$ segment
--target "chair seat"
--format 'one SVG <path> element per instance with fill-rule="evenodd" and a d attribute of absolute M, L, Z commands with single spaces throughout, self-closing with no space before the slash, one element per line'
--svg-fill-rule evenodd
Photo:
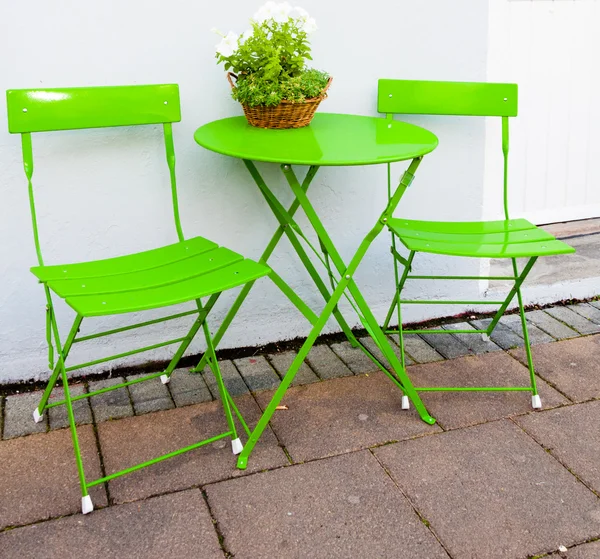
<path fill-rule="evenodd" d="M 512 258 L 557 255 L 576 252 L 573 248 L 524 219 L 472 222 L 450 222 L 422 221 L 393 218 L 388 221 L 388 227 L 410 251 L 425 252 L 455 256 L 494 258 Z"/>
<path fill-rule="evenodd" d="M 257 263 L 201 237 L 197 237 L 182 242 L 149 251 L 97 261 L 53 266 L 39 266 L 31 269 L 33 274 L 73 308 L 77 313 L 85 317 L 109 315 L 146 310 L 185 302 L 233 288 L 271 273 L 268 266 Z"/>

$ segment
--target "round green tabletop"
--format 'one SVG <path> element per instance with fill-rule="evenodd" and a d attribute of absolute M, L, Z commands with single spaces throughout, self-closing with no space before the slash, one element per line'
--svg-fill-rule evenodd
<path fill-rule="evenodd" d="M 383 118 L 343 114 L 317 113 L 309 126 L 303 128 L 279 130 L 258 128 L 249 125 L 243 116 L 227 118 L 208 123 L 197 129 L 194 135 L 195 141 L 206 149 L 240 159 L 300 165 L 335 166 L 366 165 L 402 161 L 425 155 L 434 150 L 438 144 L 438 139 L 433 133 L 415 125 Z"/>

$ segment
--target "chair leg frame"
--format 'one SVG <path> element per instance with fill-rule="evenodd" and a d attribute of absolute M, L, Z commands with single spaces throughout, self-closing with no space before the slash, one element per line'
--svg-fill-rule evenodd
<path fill-rule="evenodd" d="M 78 340 L 76 336 L 80 329 L 84 316 L 76 315 L 69 333 L 63 345 L 60 338 L 58 326 L 53 309 L 51 294 L 47 286 L 44 286 L 47 300 L 48 318 L 50 332 L 57 356 L 57 360 L 41 399 L 34 412 L 34 420 L 40 421 L 46 409 L 60 405 L 66 406 L 82 497 L 82 511 L 85 515 L 94 509 L 89 491 L 91 487 L 107 482 L 115 478 L 211 443 L 226 437 L 230 437 L 234 454 L 238 454 L 244 449 L 237 432 L 232 410 L 240 421 L 247 434 L 251 432 L 226 388 L 216 358 L 214 344 L 208 326 L 207 316 L 221 293 L 210 297 L 205 307 L 199 299 L 196 302 L 198 310 L 193 312 L 198 315 L 185 337 L 180 339 L 180 344 L 165 371 L 74 397 L 71 394 L 67 372 L 73 369 L 65 367 L 68 356 L 73 344 L 78 341 L 99 336 L 86 336 Z M 169 453 L 164 454 L 147 461 L 91 481 L 86 480 L 73 407 L 75 401 L 162 376 L 170 376 L 201 327 L 207 344 L 208 361 L 217 384 L 228 427 L 228 431 Z M 64 393 L 64 400 L 48 403 L 51 394 L 60 376 Z M 104 360 L 113 359 L 138 352 L 134 351 L 127 354 L 120 354 Z M 161 322 L 159 318 L 148 323 Z M 109 330 L 108 335 L 116 332 Z M 73 368 L 82 368 L 85 364 Z M 180 313 L 184 315 L 192 313 Z"/>
<path fill-rule="evenodd" d="M 407 280 L 414 277 L 409 275 L 415 252 L 411 250 L 407 260 L 402 257 L 396 252 L 396 244 L 395 235 L 391 232 L 395 283 L 396 287 L 394 295 L 384 323 L 384 333 L 389 334 L 398 334 L 403 365 L 405 358 L 405 350 L 402 336 L 406 333 L 448 334 L 455 333 L 476 334 L 490 336 L 512 300 L 517 297 L 527 361 L 530 377 L 530 387 L 517 387 L 513 386 L 503 387 L 415 387 L 416 392 L 439 391 L 527 391 L 532 393 L 532 407 L 541 409 L 541 401 L 538 393 L 534 367 L 521 290 L 521 286 L 538 258 L 532 256 L 519 274 L 516 258 L 511 258 L 514 276 L 511 276 L 515 283 L 493 318 L 489 326 L 484 330 L 458 330 L 454 331 L 440 330 L 404 330 L 402 323 L 401 305 L 408 302 L 402 300 L 402 291 Z M 414 304 L 443 303 L 450 304 L 481 303 L 481 301 L 407 301 Z M 469 276 L 426 276 L 427 279 L 449 279 L 478 280 L 482 278 Z M 389 327 L 389 323 L 395 309 L 397 311 L 398 325 L 397 330 Z M 405 266 L 402 275 L 399 274 L 399 263 Z M 424 276 L 414 276 L 415 280 Z"/>

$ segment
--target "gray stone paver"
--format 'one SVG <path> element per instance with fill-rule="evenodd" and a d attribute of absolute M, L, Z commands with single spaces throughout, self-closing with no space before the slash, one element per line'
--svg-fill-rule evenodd
<path fill-rule="evenodd" d="M 61 405 L 48 409 L 47 411 L 51 429 L 65 428 L 69 426 L 69 421 L 66 405 Z M 89 398 L 85 398 L 73 402 L 73 410 L 76 424 L 88 424 L 92 423 L 92 415 L 90 405 Z M 76 385 L 69 384 L 69 390 L 71 397 L 78 396 L 86 392 L 85 388 L 82 384 Z M 48 403 L 64 399 L 64 390 L 60 387 L 56 387 L 53 391 Z"/>
<path fill-rule="evenodd" d="M 176 406 L 180 407 L 199 403 L 212 400 L 212 396 L 202 375 L 197 373 L 191 373 L 186 369 L 177 369 L 171 374 L 171 379 L 168 386 Z"/>
<path fill-rule="evenodd" d="M 107 475 L 139 463 L 146 461 L 228 431 L 228 427 L 222 405 L 219 400 L 99 424 L 97 430 L 105 468 Z M 236 469 L 236 457 L 232 452 L 230 436 L 207 445 L 113 480 L 109 482 L 111 498 L 117 503 L 133 501 L 168 492 L 182 490 L 265 469 L 274 468 L 290 464 L 271 430 L 269 426 L 257 444 L 248 465 L 248 469 L 243 471 Z M 236 398 L 236 405 L 249 425 L 256 425 L 260 416 L 260 410 L 251 394 Z M 245 442 L 245 434 L 238 423 L 238 436 Z"/>
<path fill-rule="evenodd" d="M 198 488 L 135 503 L 98 510 L 86 516 L 78 515 L 8 531 L 0 534 L 0 558 L 44 559 L 144 559 L 181 558 L 224 559 L 210 515 L 201 493 Z"/>
<path fill-rule="evenodd" d="M 331 348 L 336 354 L 354 374 L 362 374 L 376 371 L 377 367 L 364 353 L 360 348 L 353 348 L 348 340 L 339 343 L 331 344 Z"/>
<path fill-rule="evenodd" d="M 131 404 L 127 387 L 125 387 L 90 397 L 90 401 L 96 422 L 100 422 L 112 419 L 116 419 L 133 415 L 133 408 Z M 121 377 L 117 377 L 98 381 L 90 382 L 88 386 L 90 392 L 119 384 L 125 382 L 125 379 Z"/>
<path fill-rule="evenodd" d="M 369 336 L 366 336 L 359 339 L 360 342 L 378 359 L 387 366 L 388 370 L 391 368 L 388 364 L 388 362 L 379 348 L 375 343 L 373 339 Z M 402 358 L 401 351 L 398 345 L 392 340 L 389 340 L 391 341 L 390 345 L 396 356 L 401 363 Z M 407 355 L 405 357 L 405 364 L 409 365 L 413 363 L 412 359 Z"/>
<path fill-rule="evenodd" d="M 271 364 L 281 378 L 283 378 L 287 372 L 297 354 L 295 351 L 287 351 L 282 353 L 270 354 L 269 353 L 268 358 Z M 301 365 L 292 382 L 292 386 L 308 384 L 319 381 L 319 379 L 315 373 L 311 370 L 305 360 Z"/>
<path fill-rule="evenodd" d="M 457 359 L 409 367 L 408 374 L 415 386 L 490 386 L 519 386 L 528 387 L 531 383 L 528 369 L 510 356 L 503 352 L 493 352 L 476 356 L 472 355 Z M 421 397 L 429 411 L 445 429 L 455 429 L 528 412 L 532 410 L 532 402 L 531 393 L 527 391 L 493 391 L 491 392 L 422 392 Z M 542 380 L 537 378 L 537 385 L 543 408 L 549 408 L 567 404 L 568 400 Z"/>
<path fill-rule="evenodd" d="M 503 349 L 507 350 L 523 346 L 524 342 L 523 338 L 520 336 L 505 324 L 500 321 L 495 327 L 490 337 L 492 341 Z M 491 317 L 486 319 L 474 320 L 470 323 L 477 329 L 486 329 L 492 321 Z"/>
<path fill-rule="evenodd" d="M 533 348 L 533 360 L 535 368 L 537 374 L 551 383 L 559 390 L 572 400 L 579 402 L 595 398 L 600 398 L 600 375 L 598 371 L 600 350 L 600 335 L 598 334 L 549 344 L 538 345 Z M 509 352 L 523 363 L 526 363 L 526 356 L 523 348 Z"/>
<path fill-rule="evenodd" d="M 526 317 L 527 321 L 527 329 L 529 338 L 531 345 L 548 343 L 556 340 L 553 337 L 539 328 Z M 523 334 L 520 314 L 513 314 L 511 315 L 506 315 L 502 317 L 501 322 L 513 330 L 516 334 L 522 338 Z"/>
<path fill-rule="evenodd" d="M 453 558 L 458 559 L 468 558 L 507 559 L 522 558 L 556 550 L 561 545 L 570 546 L 600 535 L 600 500 L 517 426 L 507 419 L 496 422 L 388 445 L 374 451 L 416 508 L 428 521 Z"/>
<path fill-rule="evenodd" d="M 528 321 L 532 322 L 541 329 L 548 333 L 554 338 L 558 340 L 566 339 L 579 336 L 577 332 L 556 319 L 547 313 L 541 310 L 536 310 L 534 311 L 530 311 L 525 313 Z"/>
<path fill-rule="evenodd" d="M 284 445 L 294 461 L 304 461 L 366 448 L 375 445 L 441 431 L 440 427 L 422 422 L 415 409 L 401 410 L 402 393 L 380 370 L 370 374 L 349 377 L 293 388 L 287 391 L 282 402 L 288 409 L 275 412 L 270 423 L 278 438 Z M 271 397 L 270 391 L 256 395 L 259 403 L 264 410 Z"/>
<path fill-rule="evenodd" d="M 600 400 L 586 403 L 547 411 L 515 418 L 515 421 L 537 441 L 545 447 L 574 473 L 596 491 L 600 494 L 600 461 L 599 457 L 600 441 Z"/>
<path fill-rule="evenodd" d="M 447 559 L 446 553 L 370 453 L 365 451 L 223 482 L 210 486 L 206 489 L 209 504 L 223 534 L 225 547 L 238 559 L 253 559 L 283 557 L 308 557 L 317 559 L 399 557 L 419 559 Z"/>
<path fill-rule="evenodd" d="M 227 360 L 218 361 L 219 367 L 223 381 L 230 395 L 234 397 L 248 393 L 249 389 L 232 361 Z M 208 365 L 203 371 L 202 375 L 214 399 L 219 399 L 220 397 L 216 380 Z"/>
<path fill-rule="evenodd" d="M 70 431 L 65 429 L 2 441 L 0 443 L 0 530 L 8 526 L 17 526 L 63 515 L 75 513 L 81 510 L 81 494 Z M 101 474 L 96 442 L 92 426 L 87 425 L 78 428 L 78 435 L 87 481 L 99 478 Z M 104 486 L 97 486 L 90 489 L 90 494 L 96 506 L 107 506 Z M 12 559 L 23 555 L 7 555 Z M 2 556 L 2 546 L 0 542 L 0 556 Z"/>
<path fill-rule="evenodd" d="M 39 423 L 35 423 L 32 415 L 35 408 L 38 405 L 42 395 L 41 391 L 18 394 L 7 396 L 5 401 L 4 428 L 3 438 L 7 439 L 35 433 L 44 433 L 47 429 L 48 414 L 44 412 L 44 419 Z"/>
<path fill-rule="evenodd" d="M 281 381 L 274 370 L 263 355 L 254 355 L 256 356 L 235 359 L 234 363 L 246 383 L 251 391 L 259 391 L 274 388 L 278 386 Z"/>
<path fill-rule="evenodd" d="M 475 354 L 482 354 L 497 351 L 501 351 L 501 347 L 500 347 L 492 341 L 483 340 L 482 335 L 480 334 L 476 334 L 454 333 L 453 335 L 466 346 L 469 350 Z M 465 322 L 456 323 L 445 325 L 442 327 L 450 331 L 457 330 L 476 330 L 469 323 Z"/>
<path fill-rule="evenodd" d="M 352 372 L 334 352 L 325 344 L 313 346 L 309 352 L 307 357 L 307 361 L 311 367 L 319 376 L 322 379 L 336 378 L 348 376 L 353 376 Z"/>
<path fill-rule="evenodd" d="M 454 335 L 438 334 L 420 334 L 423 339 L 429 344 L 439 353 L 448 359 L 452 359 L 472 354 L 471 350 L 456 337 Z M 436 327 L 435 330 L 440 329 Z"/>
<path fill-rule="evenodd" d="M 408 334 L 403 335 L 403 339 L 405 350 L 416 363 L 426 363 L 443 360 L 445 358 L 441 355 L 421 337 L 415 334 Z M 395 341 L 398 338 L 394 337 Z"/>
<path fill-rule="evenodd" d="M 128 386 L 133 404 L 136 415 L 173 408 L 174 406 L 167 387 L 161 382 L 159 377 Z M 137 376 L 130 376 L 126 377 L 127 382 L 140 378 Z"/>
<path fill-rule="evenodd" d="M 596 300 L 598 301 L 590 301 L 589 304 L 590 304 L 598 309 L 600 309 L 600 300 Z"/>
<path fill-rule="evenodd" d="M 600 540 L 598 540 L 593 542 L 584 544 L 571 548 L 565 553 L 558 552 L 551 556 L 555 559 L 600 559 Z"/>
<path fill-rule="evenodd" d="M 564 323 L 578 332 L 582 334 L 591 334 L 600 332 L 600 326 L 589 320 L 568 307 L 560 306 L 546 309 L 545 312 Z"/>
<path fill-rule="evenodd" d="M 596 324 L 600 326 L 600 309 L 593 306 L 593 305 L 586 303 L 578 303 L 580 304 L 570 305 L 567 307 Z"/>

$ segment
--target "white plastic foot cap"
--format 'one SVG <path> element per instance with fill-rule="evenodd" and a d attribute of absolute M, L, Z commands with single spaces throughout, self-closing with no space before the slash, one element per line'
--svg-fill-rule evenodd
<path fill-rule="evenodd" d="M 535 409 L 541 409 L 542 407 L 541 399 L 539 395 L 533 395 L 532 398 L 532 407 Z"/>
<path fill-rule="evenodd" d="M 168 384 L 170 381 L 171 380 L 170 375 L 169 375 L 164 374 L 160 376 L 160 377 L 162 384 Z"/>
<path fill-rule="evenodd" d="M 36 423 L 38 423 L 42 421 L 44 417 L 44 413 L 40 414 L 38 408 L 35 408 L 34 412 L 33 413 L 33 418 Z"/>
<path fill-rule="evenodd" d="M 403 410 L 407 410 L 410 409 L 410 404 L 408 396 L 404 395 L 402 397 L 401 407 Z"/>
<path fill-rule="evenodd" d="M 240 438 L 235 438 L 237 439 L 232 440 L 232 451 L 234 455 L 240 454 L 242 452 L 243 448 L 242 442 L 241 442 Z"/>
<path fill-rule="evenodd" d="M 94 508 L 93 505 L 90 495 L 86 495 L 88 496 L 82 497 L 82 512 L 83 514 L 87 514 L 92 512 Z"/>
<path fill-rule="evenodd" d="M 488 342 L 490 341 L 490 337 L 486 334 L 482 334 L 481 337 L 482 335 L 482 339 L 484 342 Z"/>

